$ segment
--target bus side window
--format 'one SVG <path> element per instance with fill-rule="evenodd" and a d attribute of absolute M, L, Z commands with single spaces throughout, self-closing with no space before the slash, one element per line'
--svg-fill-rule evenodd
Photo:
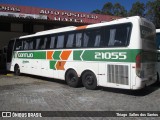
<path fill-rule="evenodd" d="M 33 50 L 33 40 L 29 40 L 28 42 L 29 46 L 29 50 Z"/>
<path fill-rule="evenodd" d="M 16 50 L 19 51 L 17 50 L 22 50 L 22 40 L 16 40 L 16 45 L 15 50 Z"/>
<path fill-rule="evenodd" d="M 33 44 L 33 49 L 36 49 L 36 38 L 32 38 Z"/>
<path fill-rule="evenodd" d="M 114 46 L 115 40 L 116 29 L 110 29 L 110 35 L 109 39 L 108 46 Z"/>
<path fill-rule="evenodd" d="M 101 31 L 97 30 L 94 32 L 94 47 L 100 47 L 100 44 L 104 45 L 103 40 L 102 42 L 102 38 Z"/>
<path fill-rule="evenodd" d="M 81 47 L 82 45 L 82 39 L 83 41 L 82 36 L 82 32 L 80 33 L 76 33 L 76 47 Z"/>
<path fill-rule="evenodd" d="M 26 50 L 28 50 L 29 46 L 29 43 L 27 39 L 23 41 L 24 47 L 23 49 Z"/>
<path fill-rule="evenodd" d="M 37 38 L 36 41 L 36 50 L 40 49 L 39 48 L 40 43 L 41 39 L 39 38 Z"/>
<path fill-rule="evenodd" d="M 100 35 L 96 35 L 95 40 L 94 48 L 95 47 L 99 47 L 100 45 L 101 36 Z"/>
<path fill-rule="evenodd" d="M 56 48 L 63 48 L 64 46 L 64 35 L 59 35 L 57 39 L 57 44 Z"/>
<path fill-rule="evenodd" d="M 51 40 L 50 36 L 45 37 L 47 38 L 46 47 L 46 49 L 50 49 L 50 46 Z"/>
<path fill-rule="evenodd" d="M 127 29 L 125 26 L 124 28 L 118 29 L 117 30 L 115 38 L 115 41 L 114 46 L 125 46 L 126 45 L 127 37 Z"/>
<path fill-rule="evenodd" d="M 38 49 L 43 49 L 44 41 L 44 40 L 45 39 L 41 38 Z"/>
<path fill-rule="evenodd" d="M 84 47 L 88 47 L 86 46 L 91 47 L 92 46 L 91 43 L 93 41 L 89 40 L 91 39 L 91 31 L 85 31 L 84 33 L 83 46 Z M 91 44 L 88 44 L 89 43 Z"/>
<path fill-rule="evenodd" d="M 45 38 L 41 39 L 40 45 L 40 49 L 46 49 L 47 40 L 48 40 L 46 36 Z"/>
<path fill-rule="evenodd" d="M 68 34 L 68 36 L 66 46 L 67 48 L 71 48 L 74 47 L 74 34 L 72 33 L 73 34 Z"/>
<path fill-rule="evenodd" d="M 114 46 L 113 47 L 115 46 L 116 47 L 123 47 L 128 45 L 130 36 L 131 29 L 131 25 L 129 24 L 125 24 L 121 25 L 115 25 L 108 27 L 106 31 L 104 32 L 109 33 L 109 39 L 108 46 L 110 47 Z"/>
<path fill-rule="evenodd" d="M 55 41 L 56 43 L 55 39 L 56 41 L 56 36 L 52 36 L 51 38 L 50 45 L 50 49 L 53 48 L 55 48 Z"/>

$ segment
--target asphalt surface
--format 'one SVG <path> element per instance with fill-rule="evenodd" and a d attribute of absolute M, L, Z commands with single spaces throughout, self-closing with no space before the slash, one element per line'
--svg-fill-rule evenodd
<path fill-rule="evenodd" d="M 11 74 L 6 75 L 0 75 L 0 111 L 160 111 L 160 84 L 155 84 L 144 89 L 136 91 L 108 88 L 101 87 L 97 90 L 88 90 L 83 87 L 76 88 L 72 88 L 67 85 L 64 81 L 34 76 L 23 75 L 21 76 L 15 76 Z M 99 119 L 104 120 L 107 118 L 103 117 L 75 117 L 67 118 L 69 117 L 61 118 L 62 117 L 54 118 L 46 118 L 49 119 L 65 119 L 69 120 L 72 119 L 74 120 L 79 119 L 86 120 L 91 119 L 91 120 L 95 119 Z M 130 119 L 134 120 L 147 119 L 149 120 L 160 119 L 160 117 L 131 117 Z M 117 118 L 110 117 L 109 119 L 126 119 L 121 117 Z M 6 119 L 5 117 L 1 119 Z M 13 118 L 16 120 L 18 118 Z M 23 118 L 26 119 L 28 118 Z"/>

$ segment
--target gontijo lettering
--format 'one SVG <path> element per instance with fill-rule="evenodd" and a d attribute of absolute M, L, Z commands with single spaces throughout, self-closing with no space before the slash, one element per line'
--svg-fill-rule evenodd
<path fill-rule="evenodd" d="M 17 56 L 19 58 L 33 58 L 33 53 L 18 53 Z"/>

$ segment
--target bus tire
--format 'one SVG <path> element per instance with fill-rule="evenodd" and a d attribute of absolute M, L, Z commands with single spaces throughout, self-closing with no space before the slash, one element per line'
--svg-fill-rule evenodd
<path fill-rule="evenodd" d="M 20 74 L 20 70 L 19 65 L 16 64 L 14 68 L 14 75 L 19 76 Z"/>
<path fill-rule="evenodd" d="M 74 87 L 75 88 L 79 86 L 80 82 L 80 80 L 75 70 L 72 69 L 68 71 L 67 72 L 65 76 L 65 79 L 67 83 L 70 87 Z"/>
<path fill-rule="evenodd" d="M 93 90 L 97 89 L 97 79 L 94 73 L 90 71 L 86 71 L 82 76 L 82 82 L 85 88 L 88 89 Z"/>

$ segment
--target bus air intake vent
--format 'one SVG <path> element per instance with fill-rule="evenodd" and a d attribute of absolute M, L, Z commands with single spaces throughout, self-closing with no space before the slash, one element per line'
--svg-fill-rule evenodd
<path fill-rule="evenodd" d="M 108 75 L 107 79 L 109 83 L 114 83 L 118 84 L 129 85 L 129 81 L 128 83 L 129 79 L 128 72 L 128 66 L 126 65 L 108 65 L 107 67 Z"/>

